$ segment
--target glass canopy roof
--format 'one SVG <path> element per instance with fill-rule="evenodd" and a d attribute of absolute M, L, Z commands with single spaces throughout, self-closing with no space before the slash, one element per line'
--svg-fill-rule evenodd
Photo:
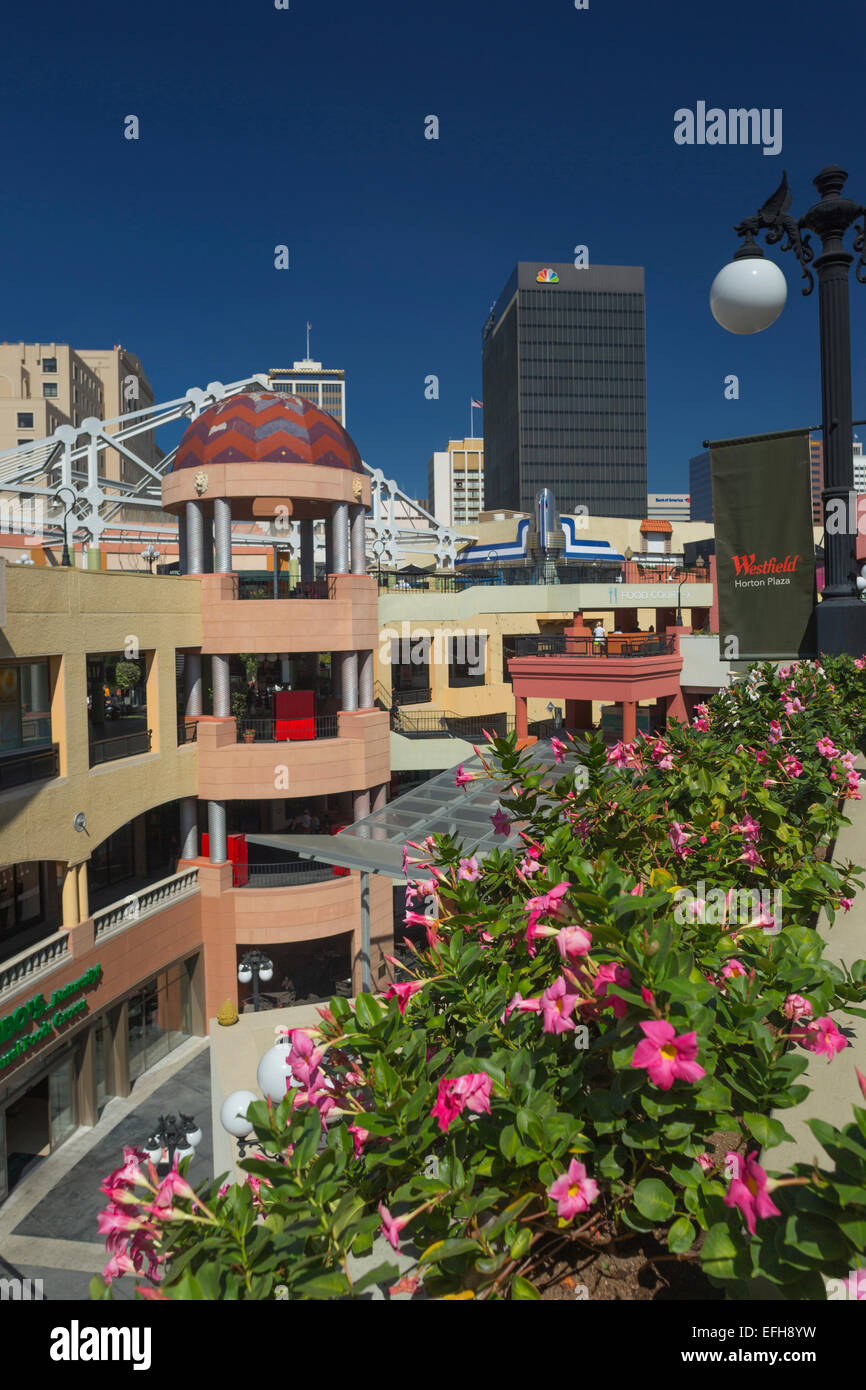
<path fill-rule="evenodd" d="M 248 843 L 287 850 L 326 863 L 403 879 L 403 848 L 410 840 L 420 844 L 427 835 L 448 834 L 463 844 L 466 851 L 484 859 L 495 848 L 516 848 L 521 842 L 513 826 L 507 836 L 497 835 L 491 822 L 503 795 L 507 796 L 511 779 L 486 777 L 479 757 L 473 757 L 463 763 L 466 772 L 483 774 L 460 788 L 455 783 L 456 768 L 442 772 L 334 836 L 279 834 L 247 835 Z M 550 767 L 554 761 L 549 741 L 534 745 L 529 752 L 533 762 Z"/>

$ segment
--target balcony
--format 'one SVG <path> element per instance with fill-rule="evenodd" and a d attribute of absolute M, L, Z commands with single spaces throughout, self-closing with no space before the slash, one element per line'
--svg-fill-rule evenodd
<path fill-rule="evenodd" d="M 146 729 L 124 734 L 111 736 L 103 739 L 90 739 L 90 768 L 112 761 L 150 753 L 151 749 L 151 730 Z"/>
<path fill-rule="evenodd" d="M 135 925 L 142 920 L 164 909 L 167 905 L 198 892 L 198 870 L 194 868 L 183 870 L 128 896 L 93 914 L 94 939 L 98 944 L 106 938 Z"/>
<path fill-rule="evenodd" d="M 311 650 L 310 633 L 327 634 L 328 651 L 365 650 L 379 645 L 376 582 L 364 575 L 338 574 L 325 579 L 294 584 L 277 577 L 275 596 L 273 578 L 251 578 L 235 574 L 208 574 L 201 576 L 202 604 L 202 653 L 233 655 L 242 651 L 302 652 Z"/>
<path fill-rule="evenodd" d="M 235 878 L 240 878 L 240 874 L 233 875 L 233 886 L 254 889 L 265 888 L 296 887 L 308 884 L 325 882 L 335 877 L 345 876 L 349 871 L 337 869 L 330 865 L 320 865 L 300 860 L 263 863 L 251 863 L 244 866 L 247 876 L 245 882 L 235 882 Z"/>
<path fill-rule="evenodd" d="M 5 754 L 0 757 L 0 793 L 5 791 L 40 781 L 56 778 L 59 774 L 59 745 L 52 744 L 45 747 Z"/>
<path fill-rule="evenodd" d="M 58 932 L 6 962 L 0 970 L 0 1001 L 5 996 L 15 994 L 63 964 L 70 956 L 68 934 L 66 930 Z"/>
<path fill-rule="evenodd" d="M 556 634 L 544 636 L 520 636 L 515 639 L 515 657 L 547 657 L 633 659 L 672 655 L 676 650 L 676 634 L 644 634 L 607 635 L 598 641 L 593 637 L 576 637 Z"/>
<path fill-rule="evenodd" d="M 237 721 L 237 741 L 247 743 L 261 742 L 274 743 L 300 741 L 336 739 L 339 732 L 337 715 L 322 715 L 296 719 L 256 718 L 239 717 Z"/>
<path fill-rule="evenodd" d="M 236 597 L 240 600 L 259 600 L 326 599 L 335 597 L 334 577 L 319 580 L 294 582 L 287 579 L 257 578 L 241 575 L 234 576 L 237 580 Z"/>

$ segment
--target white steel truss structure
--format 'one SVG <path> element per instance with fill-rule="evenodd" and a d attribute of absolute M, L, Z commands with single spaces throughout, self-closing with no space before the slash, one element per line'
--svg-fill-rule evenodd
<path fill-rule="evenodd" d="M 103 421 L 89 416 L 78 426 L 60 425 L 50 437 L 0 453 L 0 506 L 2 530 L 33 529 L 16 524 L 23 517 L 39 516 L 38 534 L 72 545 L 76 537 L 97 549 L 103 538 L 171 542 L 177 538 L 177 525 L 162 518 L 131 522 L 120 515 L 129 505 L 161 512 L 161 480 L 175 459 L 176 446 L 155 467 L 143 461 L 130 447 L 135 438 L 178 420 L 193 420 L 217 402 L 245 392 L 270 389 L 268 374 L 256 374 L 232 383 L 210 382 L 205 388 L 191 387 L 183 397 Z M 381 567 L 399 566 L 408 551 L 434 554 L 437 569 L 453 569 L 459 544 L 476 538 L 442 525 L 382 471 L 363 464 L 371 480 L 372 510 L 367 517 L 367 556 Z M 233 529 L 232 546 L 272 544 L 296 557 L 301 550 L 297 524 L 281 529 L 275 524 L 260 522 L 250 530 Z M 129 480 L 106 477 L 103 455 L 106 449 L 115 450 L 129 465 Z"/>

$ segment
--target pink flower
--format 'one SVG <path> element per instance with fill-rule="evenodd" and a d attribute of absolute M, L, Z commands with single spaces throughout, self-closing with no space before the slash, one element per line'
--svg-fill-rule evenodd
<path fill-rule="evenodd" d="M 839 903 L 839 907 L 847 913 L 853 905 L 853 899 L 845 897 L 841 897 Z"/>
<path fill-rule="evenodd" d="M 673 766 L 673 756 L 669 752 L 665 757 L 658 761 L 657 765 L 660 770 L 672 770 Z"/>
<path fill-rule="evenodd" d="M 736 1207 L 741 1211 L 750 1234 L 754 1235 L 756 1230 L 756 1217 L 765 1218 L 782 1215 L 767 1193 L 767 1175 L 757 1162 L 756 1155 L 753 1151 L 743 1161 L 738 1155 L 727 1154 L 726 1159 L 735 1163 L 734 1171 L 738 1173 L 741 1163 L 744 1171 L 744 1177 L 733 1177 L 724 1200 L 726 1205 L 732 1208 Z"/>
<path fill-rule="evenodd" d="M 668 833 L 669 838 L 672 848 L 680 858 L 684 858 L 693 851 L 685 849 L 685 843 L 691 834 L 685 832 L 681 823 L 674 821 Z"/>
<path fill-rule="evenodd" d="M 561 976 L 541 994 L 541 1009 L 543 1017 L 543 1032 L 548 1033 L 559 1034 L 565 1031 L 574 1029 L 574 1024 L 570 1017 L 577 1003 L 577 994 L 570 989 L 565 977 Z"/>
<path fill-rule="evenodd" d="M 828 1064 L 838 1052 L 848 1045 L 848 1041 L 828 1016 L 822 1016 L 806 1024 L 805 1028 L 792 1033 L 792 1037 L 807 1050 L 819 1055 L 827 1055 Z"/>
<path fill-rule="evenodd" d="M 741 834 L 746 841 L 756 841 L 759 837 L 761 828 L 759 823 L 747 813 L 741 822 L 732 824 L 731 829 L 733 833 Z"/>
<path fill-rule="evenodd" d="M 538 928 L 537 923 L 541 916 L 550 916 L 559 921 L 566 920 L 569 911 L 562 900 L 571 886 L 570 882 L 561 882 L 545 894 L 529 899 L 524 909 L 529 915 L 526 934 L 526 939 L 531 948 L 536 936 L 555 934 L 551 928 Z"/>
<path fill-rule="evenodd" d="M 812 1016 L 812 1004 L 799 994 L 791 994 L 786 998 L 782 1010 L 786 1018 L 795 1021 Z"/>
<path fill-rule="evenodd" d="M 790 716 L 796 712 L 803 712 L 805 708 L 799 698 L 796 696 L 791 700 L 787 700 L 785 703 L 785 711 L 786 715 Z"/>
<path fill-rule="evenodd" d="M 510 827 L 510 823 L 507 816 L 502 812 L 501 808 L 497 808 L 495 815 L 490 818 L 496 834 L 505 836 L 509 833 Z"/>
<path fill-rule="evenodd" d="M 464 766 L 461 764 L 455 777 L 455 783 L 457 787 L 461 787 L 474 780 L 474 775 L 464 771 Z"/>
<path fill-rule="evenodd" d="M 631 895 L 640 896 L 644 896 L 644 886 L 642 882 L 639 882 L 630 892 Z"/>
<path fill-rule="evenodd" d="M 404 914 L 404 925 L 415 925 L 424 926 L 429 929 L 434 924 L 436 919 L 420 914 L 413 912 L 408 912 Z"/>
<path fill-rule="evenodd" d="M 741 962 L 731 957 L 722 968 L 721 975 L 726 978 L 735 978 L 741 976 L 746 976 L 748 972 Z"/>
<path fill-rule="evenodd" d="M 542 866 L 537 859 L 527 852 L 516 870 L 518 877 L 524 880 L 528 877 L 533 876 L 540 871 Z"/>
<path fill-rule="evenodd" d="M 386 1002 L 396 997 L 401 1016 L 405 1014 L 408 1003 L 413 994 L 419 991 L 424 987 L 423 982 L 410 982 L 406 983 L 391 984 L 384 997 Z"/>
<path fill-rule="evenodd" d="M 619 767 L 626 765 L 629 759 L 630 747 L 620 740 L 609 749 L 606 754 L 606 761 L 614 764 Z"/>
<path fill-rule="evenodd" d="M 738 857 L 741 862 L 745 862 L 754 867 L 760 865 L 762 862 L 761 856 L 755 848 L 753 844 L 750 844 Z"/>
<path fill-rule="evenodd" d="M 369 1138 L 369 1133 L 366 1129 L 354 1123 L 348 1127 L 348 1131 L 352 1136 L 355 1157 L 360 1157 L 363 1151 L 364 1145 Z"/>
<path fill-rule="evenodd" d="M 585 1165 L 572 1158 L 566 1172 L 554 1181 L 548 1191 L 549 1197 L 557 1203 L 557 1213 L 562 1220 L 571 1220 L 575 1216 L 587 1211 L 598 1195 L 598 1183 L 588 1176 Z"/>
<path fill-rule="evenodd" d="M 580 957 L 586 955 L 591 948 L 592 938 L 591 933 L 583 928 L 575 926 L 561 929 L 558 934 L 556 940 L 557 948 L 563 960 L 573 963 Z"/>
<path fill-rule="evenodd" d="M 782 765 L 787 774 L 794 778 L 800 777 L 803 771 L 803 764 L 797 758 L 792 755 L 787 755 L 782 761 Z"/>
<path fill-rule="evenodd" d="M 827 759 L 831 759 L 835 757 L 838 751 L 830 738 L 825 736 L 816 742 L 816 748 L 820 755 Z"/>
<path fill-rule="evenodd" d="M 627 988 L 632 984 L 629 969 L 614 962 L 599 965 L 593 988 L 595 996 L 606 1000 L 610 983 Z M 626 1001 L 617 995 L 609 997 L 615 1017 L 621 1018 L 625 1016 L 628 1006 Z"/>
<path fill-rule="evenodd" d="M 530 999 L 524 1000 L 519 991 L 517 991 L 507 1005 L 505 1010 L 500 1019 L 501 1023 L 505 1024 L 515 1010 L 521 1012 L 541 1012 L 541 1002 L 540 998 Z"/>
<path fill-rule="evenodd" d="M 437 1119 L 441 1130 L 446 1133 L 451 1123 L 462 1113 L 465 1107 L 474 1113 L 490 1113 L 491 1079 L 485 1072 L 466 1074 L 456 1078 L 440 1078 L 436 1103 L 430 1113 Z"/>
<path fill-rule="evenodd" d="M 457 876 L 458 880 L 471 882 L 476 881 L 482 877 L 482 872 L 480 868 L 476 856 L 468 858 L 460 858 Z"/>
<path fill-rule="evenodd" d="M 866 1077 L 855 1066 L 855 1070 L 858 1081 L 864 1100 L 866 1100 Z"/>
<path fill-rule="evenodd" d="M 654 1009 L 656 1008 L 656 1003 L 654 995 L 650 989 L 645 986 L 641 986 L 641 995 L 644 1003 L 648 1006 Z"/>
<path fill-rule="evenodd" d="M 554 754 L 555 764 L 557 765 L 565 759 L 567 751 L 566 745 L 555 736 L 551 738 L 551 746 Z"/>
<path fill-rule="evenodd" d="M 768 742 L 772 745 L 778 744 L 781 740 L 782 736 L 781 726 L 778 720 L 773 720 L 770 724 L 768 738 Z"/>
<path fill-rule="evenodd" d="M 646 1036 L 638 1045 L 631 1063 L 631 1067 L 646 1068 L 651 1081 L 663 1090 L 670 1090 L 675 1079 L 681 1079 L 693 1084 L 703 1078 L 705 1071 L 695 1060 L 697 1053 L 696 1032 L 676 1036 L 674 1026 L 663 1020 L 643 1022 L 639 1025 Z"/>
<path fill-rule="evenodd" d="M 697 1155 L 696 1160 L 704 1172 L 708 1172 L 712 1170 L 714 1166 L 714 1162 L 711 1156 L 706 1152 L 702 1152 L 701 1154 Z"/>
<path fill-rule="evenodd" d="M 395 1251 L 399 1251 L 399 1234 L 408 1223 L 408 1218 L 395 1218 L 383 1204 L 379 1203 L 378 1209 L 381 1219 L 381 1229 L 382 1233 Z"/>

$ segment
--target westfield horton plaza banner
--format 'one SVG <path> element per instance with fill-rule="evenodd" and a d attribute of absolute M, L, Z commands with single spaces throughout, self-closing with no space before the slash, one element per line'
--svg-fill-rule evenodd
<path fill-rule="evenodd" d="M 791 434 L 716 442 L 710 445 L 718 588 L 720 653 L 724 659 L 783 659 L 814 654 L 813 615 L 816 598 L 815 552 L 812 525 L 811 469 L 807 434 Z"/>

